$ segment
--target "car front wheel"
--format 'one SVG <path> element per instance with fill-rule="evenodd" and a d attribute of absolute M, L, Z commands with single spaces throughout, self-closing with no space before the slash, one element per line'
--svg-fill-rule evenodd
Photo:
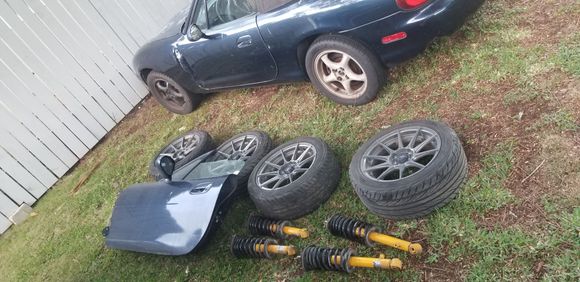
<path fill-rule="evenodd" d="M 317 89 L 324 95 L 338 103 L 346 105 L 364 105 L 374 100 L 377 96 L 379 91 L 386 82 L 386 74 L 384 69 L 376 56 L 360 43 L 347 37 L 332 35 L 320 37 L 312 44 L 307 53 L 306 58 L 306 68 L 309 78 Z"/>
<path fill-rule="evenodd" d="M 187 90 L 171 78 L 164 74 L 152 71 L 147 77 L 147 81 L 146 82 L 152 94 L 161 105 L 171 112 L 183 115 L 191 113 L 202 101 L 202 96 L 189 93 Z"/>

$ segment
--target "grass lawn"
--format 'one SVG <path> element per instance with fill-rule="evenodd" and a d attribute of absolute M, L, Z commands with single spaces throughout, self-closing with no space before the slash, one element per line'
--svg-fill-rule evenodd
<path fill-rule="evenodd" d="M 578 281 L 580 277 L 580 28 L 580 2 L 560 0 L 532 1 L 489 0 L 468 24 L 453 36 L 436 41 L 423 56 L 389 71 L 389 82 L 377 101 L 362 107 L 339 106 L 321 96 L 308 84 L 284 85 L 223 93 L 209 97 L 195 113 L 187 116 L 170 115 L 152 100 L 147 100 L 118 126 L 35 206 L 36 215 L 22 225 L 14 227 L 0 238 L 0 281 L 76 280 L 205 281 L 291 281 L 358 280 L 381 281 L 459 280 L 480 281 L 515 280 Z M 339 188 L 327 204 L 313 214 L 295 222 L 312 230 L 311 239 L 290 241 L 301 248 L 311 244 L 340 247 L 357 247 L 359 254 L 375 256 L 382 252 L 403 259 L 405 267 L 401 272 L 358 270 L 350 276 L 340 273 L 304 272 L 298 259 L 286 258 L 272 261 L 238 260 L 229 255 L 229 239 L 234 234 L 245 234 L 243 223 L 254 207 L 248 198 L 238 200 L 207 248 L 184 257 L 166 257 L 118 251 L 105 248 L 100 229 L 107 225 L 117 194 L 130 184 L 148 181 L 147 165 L 158 149 L 171 138 L 190 128 L 208 130 L 218 142 L 244 130 L 259 129 L 268 132 L 278 144 L 299 136 L 317 136 L 326 140 L 338 156 L 344 169 Z M 449 123 L 460 135 L 469 159 L 470 178 L 457 200 L 429 216 L 418 220 L 391 222 L 370 214 L 358 199 L 349 182 L 346 169 L 355 150 L 382 127 L 406 120 L 427 118 Z M 330 236 L 322 225 L 336 211 L 378 224 L 397 236 L 422 243 L 426 249 L 424 256 L 413 257 L 385 248 L 367 248 Z M 78 189 L 73 188 L 96 166 L 88 181 Z"/>

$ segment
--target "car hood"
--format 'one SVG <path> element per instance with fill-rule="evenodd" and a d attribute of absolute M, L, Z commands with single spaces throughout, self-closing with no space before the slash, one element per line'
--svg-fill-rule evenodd
<path fill-rule="evenodd" d="M 181 33 L 182 27 L 186 20 L 189 13 L 189 7 L 183 9 L 168 21 L 168 23 L 164 26 L 162 30 L 154 39 L 154 40 L 158 40 L 168 38 L 176 35 Z"/>

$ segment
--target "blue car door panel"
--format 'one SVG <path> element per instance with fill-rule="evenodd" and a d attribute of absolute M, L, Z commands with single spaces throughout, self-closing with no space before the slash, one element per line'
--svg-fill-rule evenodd
<path fill-rule="evenodd" d="M 262 39 L 257 26 L 254 14 L 237 19 L 203 31 L 207 36 L 195 42 L 187 41 L 180 44 L 179 48 L 193 73 L 194 79 L 202 88 L 211 90 L 266 82 L 274 80 L 278 74 L 276 64 L 268 48 Z"/>

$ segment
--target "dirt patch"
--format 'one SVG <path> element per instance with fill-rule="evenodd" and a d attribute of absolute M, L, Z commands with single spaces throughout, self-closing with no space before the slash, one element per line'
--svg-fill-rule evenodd
<path fill-rule="evenodd" d="M 268 86 L 250 89 L 252 93 L 245 96 L 244 101 L 243 107 L 249 111 L 253 111 L 258 110 L 265 106 L 269 102 L 270 102 L 273 96 L 278 93 L 279 87 L 278 85 Z"/>

